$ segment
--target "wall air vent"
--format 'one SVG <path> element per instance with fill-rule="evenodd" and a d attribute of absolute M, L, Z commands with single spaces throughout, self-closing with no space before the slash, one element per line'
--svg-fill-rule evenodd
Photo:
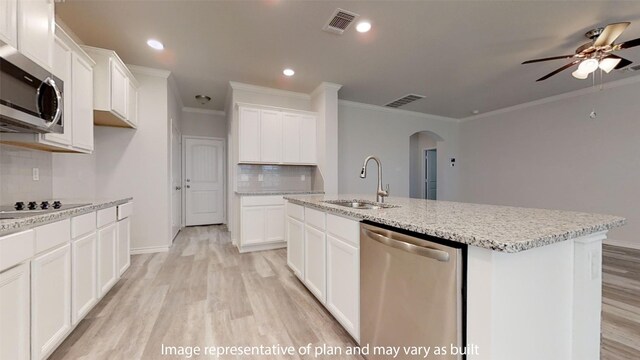
<path fill-rule="evenodd" d="M 383 105 L 387 107 L 398 108 L 418 100 L 425 98 L 425 96 L 414 94 L 408 94 L 408 95 L 393 101 L 385 105 Z"/>
<path fill-rule="evenodd" d="M 329 20 L 323 28 L 323 30 L 334 34 L 342 35 L 359 15 L 355 13 L 345 10 L 338 8 L 332 15 Z"/>

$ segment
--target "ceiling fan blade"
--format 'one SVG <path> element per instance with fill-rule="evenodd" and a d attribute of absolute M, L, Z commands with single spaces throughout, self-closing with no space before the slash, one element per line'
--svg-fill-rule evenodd
<path fill-rule="evenodd" d="M 576 55 L 574 54 L 570 55 L 567 55 L 557 56 L 545 58 L 530 60 L 524 62 L 521 64 L 527 64 L 539 62 L 554 60 L 563 59 L 567 59 L 572 58 Z"/>
<path fill-rule="evenodd" d="M 627 41 L 623 43 L 619 44 L 618 43 L 615 47 L 616 50 L 622 49 L 626 49 L 638 46 L 640 45 L 640 38 L 638 38 L 636 39 Z"/>
<path fill-rule="evenodd" d="M 603 31 L 595 41 L 593 45 L 597 47 L 602 46 L 611 45 L 624 31 L 630 24 L 630 22 L 623 22 L 617 23 L 607 25 Z"/>
<path fill-rule="evenodd" d="M 552 72 L 537 80 L 536 79 L 537 82 L 545 80 L 569 68 L 579 63 L 580 61 L 581 60 L 576 60 Z"/>
<path fill-rule="evenodd" d="M 632 61 L 626 59 L 613 54 L 611 54 L 605 57 L 606 58 L 620 59 L 620 62 L 618 63 L 614 69 L 616 70 L 621 69 L 633 63 Z"/>

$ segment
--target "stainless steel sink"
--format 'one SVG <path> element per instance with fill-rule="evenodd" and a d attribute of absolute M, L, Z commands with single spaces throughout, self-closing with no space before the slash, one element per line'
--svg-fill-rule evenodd
<path fill-rule="evenodd" d="M 379 203 L 371 201 L 365 200 L 329 200 L 324 202 L 326 203 L 346 207 L 357 209 L 377 209 L 392 208 L 396 208 L 400 206 L 389 204 Z"/>

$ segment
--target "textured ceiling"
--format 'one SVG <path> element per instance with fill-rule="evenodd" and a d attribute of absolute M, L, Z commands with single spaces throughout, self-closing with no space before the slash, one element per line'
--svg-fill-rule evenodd
<path fill-rule="evenodd" d="M 339 98 L 381 106 L 410 92 L 427 96 L 402 109 L 458 118 L 470 116 L 473 110 L 485 112 L 587 87 L 592 81 L 572 79 L 570 70 L 543 82 L 535 83 L 537 78 L 565 64 L 564 60 L 520 66 L 523 60 L 571 53 L 586 40 L 582 34 L 593 27 L 619 21 L 633 22 L 619 41 L 640 37 L 640 3 L 636 1 L 616 2 L 572 1 L 520 1 L 504 2 L 482 1 L 339 1 L 102 1 L 68 0 L 56 4 L 56 13 L 86 44 L 116 50 L 126 63 L 170 70 L 174 74 L 185 106 L 202 107 L 193 99 L 196 94 L 210 95 L 214 100 L 205 108 L 223 110 L 228 81 L 236 81 L 294 91 L 309 93 L 322 81 L 343 84 Z M 362 35 L 352 28 L 340 37 L 320 30 L 337 7 L 353 11 L 372 22 L 373 30 Z M 640 64 L 640 47 L 619 52 L 621 56 Z M 167 47 L 162 53 L 145 46 L 147 38 L 158 38 Z M 605 82 L 631 76 L 634 72 L 618 72 L 605 76 Z M 296 76 L 287 79 L 281 74 L 284 67 L 295 68 Z"/>

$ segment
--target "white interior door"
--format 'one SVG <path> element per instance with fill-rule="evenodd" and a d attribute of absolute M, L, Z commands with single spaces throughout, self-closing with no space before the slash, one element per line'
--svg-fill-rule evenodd
<path fill-rule="evenodd" d="M 185 138 L 185 180 L 184 185 L 186 193 L 186 226 L 196 225 L 216 224 L 224 221 L 224 152 L 224 140 L 196 138 Z"/>
<path fill-rule="evenodd" d="M 171 173 L 171 186 L 172 216 L 171 220 L 172 238 L 175 238 L 181 228 L 182 216 L 182 148 L 181 135 L 175 126 L 172 126 L 171 141 L 171 154 L 172 158 L 171 165 L 172 166 Z"/>

